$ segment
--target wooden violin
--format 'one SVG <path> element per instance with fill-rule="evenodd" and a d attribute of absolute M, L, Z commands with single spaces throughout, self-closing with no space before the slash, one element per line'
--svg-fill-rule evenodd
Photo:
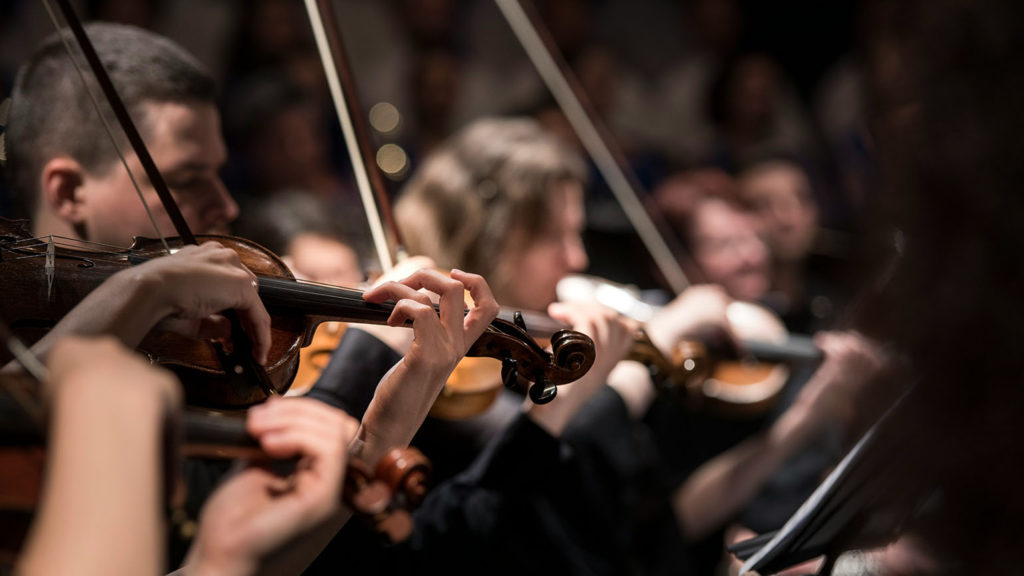
<path fill-rule="evenodd" d="M 209 235 L 198 237 L 203 241 L 216 241 L 236 251 L 245 265 L 258 276 L 260 296 L 272 317 L 272 348 L 265 368 L 272 388 L 264 391 L 223 367 L 222 351 L 201 341 L 165 331 L 152 331 L 139 346 L 152 360 L 176 372 L 185 385 L 186 401 L 189 405 L 225 409 L 242 408 L 288 390 L 297 370 L 300 349 L 309 343 L 316 326 L 326 320 L 385 325 L 395 305 L 366 303 L 358 290 L 297 282 L 283 262 L 275 255 L 255 243 L 237 237 Z M 130 249 L 115 252 L 76 250 L 57 245 L 53 240 L 32 239 L 22 223 L 0 220 L 0 282 L 5 288 L 5 297 L 0 305 L 0 315 L 10 319 L 11 328 L 18 331 L 49 328 L 111 274 L 165 253 L 159 241 L 138 238 Z M 502 362 L 503 380 L 510 385 L 527 386 L 523 380 L 536 383 L 528 389 L 532 400 L 543 403 L 553 398 L 559 385 L 574 381 L 587 372 L 594 361 L 594 341 L 580 333 L 565 329 L 552 336 L 552 353 L 543 349 L 519 326 L 497 318 L 471 347 L 467 355 L 495 358 Z"/>
<path fill-rule="evenodd" d="M 736 301 L 729 304 L 726 313 L 731 329 L 740 342 L 733 344 L 714 338 L 681 340 L 668 355 L 657 347 L 642 328 L 635 334 L 633 345 L 627 358 L 645 364 L 658 388 L 679 396 L 687 407 L 696 410 L 708 410 L 728 416 L 754 416 L 771 407 L 779 397 L 795 364 L 821 362 L 822 353 L 808 336 L 788 333 L 780 319 L 764 307 L 749 303 Z M 461 362 L 430 413 L 441 418 L 465 418 L 486 410 L 497 394 L 487 359 L 472 358 Z M 646 323 L 660 308 L 642 301 L 625 287 L 590 277 L 572 276 L 559 289 L 561 300 L 585 299 L 597 301 L 639 321 Z M 541 340 L 567 326 L 540 312 L 503 310 L 499 317 L 509 320 L 516 314 L 523 317 L 531 335 Z M 602 290 L 603 298 L 596 294 L 598 285 Z M 566 287 L 570 285 L 576 290 L 570 294 Z"/>

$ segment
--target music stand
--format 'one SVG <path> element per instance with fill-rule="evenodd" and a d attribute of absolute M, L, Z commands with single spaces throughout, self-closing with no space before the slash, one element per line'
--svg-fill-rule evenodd
<path fill-rule="evenodd" d="M 819 574 L 830 574 L 838 555 L 849 550 L 879 547 L 895 540 L 906 524 L 920 509 L 929 493 L 923 483 L 931 475 L 918 468 L 913 475 L 893 473 L 890 466 L 895 462 L 916 466 L 927 466 L 912 459 L 918 442 L 923 440 L 925 431 L 901 425 L 918 403 L 914 401 L 915 388 L 907 392 L 871 427 L 810 496 L 779 530 L 733 544 L 727 549 L 744 561 L 740 574 L 756 571 L 762 574 L 769 574 L 821 556 L 825 556 L 825 563 Z"/>

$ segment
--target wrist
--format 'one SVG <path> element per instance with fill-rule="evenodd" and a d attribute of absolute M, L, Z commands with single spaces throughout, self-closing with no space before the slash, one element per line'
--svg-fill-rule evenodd
<path fill-rule="evenodd" d="M 247 576 L 256 573 L 257 566 L 255 562 L 247 564 L 239 562 L 228 557 L 216 558 L 201 552 L 197 554 L 191 554 L 182 568 L 168 576 Z"/>

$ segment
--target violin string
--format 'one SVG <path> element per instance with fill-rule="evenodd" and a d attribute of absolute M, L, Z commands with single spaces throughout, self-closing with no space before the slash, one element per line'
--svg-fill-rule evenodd
<path fill-rule="evenodd" d="M 166 251 L 170 254 L 170 248 L 163 233 L 160 229 L 150 208 L 144 197 L 134 174 L 128 164 L 125 156 L 102 109 L 94 92 L 87 80 L 80 64 L 73 51 L 63 28 L 59 22 L 49 0 L 43 0 L 44 5 L 68 55 L 103 125 L 109 139 L 114 149 L 127 173 L 132 184 L 144 208 L 147 215 Z"/>
<path fill-rule="evenodd" d="M 52 235 L 53 240 L 60 240 L 56 244 L 60 246 L 75 249 L 79 246 L 108 248 L 109 250 L 96 252 L 105 252 L 111 254 L 136 253 L 144 253 L 140 249 L 124 247 L 115 245 L 96 242 L 58 235 Z M 48 245 L 50 241 L 51 235 L 46 236 L 27 238 L 10 243 L 3 246 L 13 246 L 19 248 L 28 248 Z M 34 244 L 25 244 L 29 242 L 34 242 Z"/>

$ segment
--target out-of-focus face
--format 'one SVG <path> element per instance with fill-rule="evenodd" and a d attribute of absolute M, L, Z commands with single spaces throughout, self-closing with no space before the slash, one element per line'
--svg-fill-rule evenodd
<path fill-rule="evenodd" d="M 818 212 L 806 174 L 796 166 L 784 163 L 779 163 L 758 168 L 740 180 L 740 191 L 754 207 L 766 239 L 775 258 L 782 261 L 800 260 L 806 256 L 814 242 L 818 220 Z"/>
<path fill-rule="evenodd" d="M 741 300 L 755 300 L 763 296 L 770 288 L 769 255 L 767 247 L 758 235 L 756 222 L 752 215 L 737 209 L 725 202 L 717 199 L 707 199 L 700 202 L 694 213 L 693 226 L 690 232 L 694 258 L 705 275 L 708 282 L 720 285 L 734 298 Z"/>
<path fill-rule="evenodd" d="M 548 230 L 533 238 L 528 238 L 522 248 L 510 247 L 503 259 L 501 277 L 508 279 L 503 286 L 495 287 L 496 296 L 502 305 L 530 310 L 543 311 L 557 299 L 557 285 L 562 278 L 570 274 L 584 270 L 589 265 L 582 239 L 584 220 L 583 191 L 581 184 L 574 182 L 562 182 L 553 185 L 550 195 L 551 220 Z"/>
<path fill-rule="evenodd" d="M 339 286 L 358 287 L 364 278 L 356 252 L 347 245 L 335 239 L 315 234 L 300 234 L 292 240 L 288 250 L 289 266 L 298 278 Z"/>
<path fill-rule="evenodd" d="M 219 114 L 212 104 L 149 103 L 146 107 L 146 126 L 144 138 L 148 149 L 172 193 L 183 216 L 194 233 L 226 233 L 230 223 L 237 218 L 240 209 L 219 178 L 219 170 L 226 161 L 227 154 L 221 133 Z M 113 162 L 102 174 L 86 174 L 75 196 L 82 206 L 77 226 L 86 240 L 114 245 L 128 246 L 134 236 L 157 236 L 126 171 L 120 162 Z M 134 175 L 161 231 L 166 236 L 177 236 L 175 229 L 135 153 L 128 153 L 126 160 Z"/>
<path fill-rule="evenodd" d="M 738 64 L 732 86 L 732 93 L 728 96 L 731 109 L 730 116 L 735 124 L 746 129 L 762 128 L 769 121 L 777 103 L 779 86 L 776 66 L 774 62 L 766 57 L 757 54 L 746 58 Z"/>

